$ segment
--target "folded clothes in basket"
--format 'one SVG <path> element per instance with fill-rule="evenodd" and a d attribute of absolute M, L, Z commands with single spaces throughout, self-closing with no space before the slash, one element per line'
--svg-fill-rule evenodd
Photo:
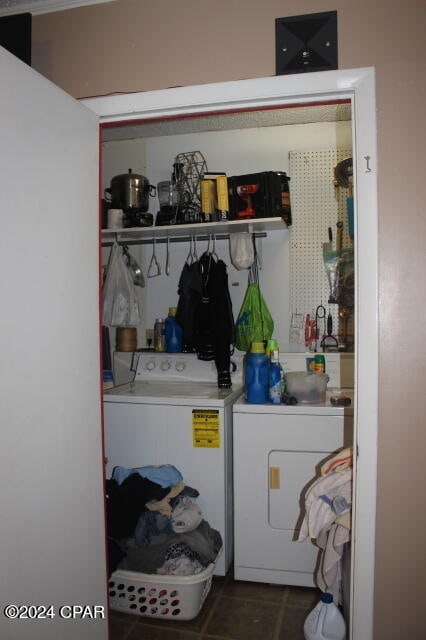
<path fill-rule="evenodd" d="M 157 570 L 157 574 L 160 575 L 189 576 L 199 574 L 206 570 L 197 560 L 191 560 L 184 556 L 182 556 L 176 559 L 170 559 L 165 561 L 164 565 Z"/>
<path fill-rule="evenodd" d="M 207 521 L 202 520 L 198 527 L 192 532 L 164 534 L 151 537 L 151 544 L 147 547 L 142 548 L 137 546 L 134 540 L 129 540 L 123 549 L 127 555 L 119 564 L 118 568 L 145 573 L 156 573 L 171 556 L 175 549 L 172 545 L 186 545 L 190 550 L 191 559 L 199 562 L 206 568 L 210 562 L 214 562 L 222 546 L 222 539 L 220 533 L 211 527 Z"/>
<path fill-rule="evenodd" d="M 182 481 L 183 479 L 181 472 L 175 467 L 169 464 L 163 465 L 151 465 L 130 469 L 118 466 L 114 467 L 112 475 L 112 479 L 116 481 L 120 485 L 126 478 L 135 473 L 154 482 L 164 488 L 176 485 Z"/>
<path fill-rule="evenodd" d="M 203 571 L 210 563 L 214 562 L 222 546 L 222 540 L 219 532 L 211 528 L 207 521 L 203 520 L 202 512 L 196 501 L 200 493 L 195 489 L 185 485 L 180 472 L 171 465 L 161 465 L 128 469 L 121 467 L 115 467 L 112 478 L 107 481 L 107 507 L 109 570 L 110 574 L 118 568 L 145 573 L 156 573 L 182 575 L 192 575 Z"/>
<path fill-rule="evenodd" d="M 118 485 L 113 479 L 106 482 L 107 496 L 107 513 L 108 535 L 114 539 L 122 539 L 133 535 L 139 516 L 144 509 L 147 502 L 154 500 L 162 500 L 169 493 L 169 488 L 163 488 L 146 478 L 144 478 L 137 474 L 133 474 L 124 480 L 122 484 Z"/>
<path fill-rule="evenodd" d="M 198 527 L 202 519 L 202 513 L 200 508 L 194 499 L 188 496 L 180 496 L 178 499 L 171 513 L 171 520 L 172 528 L 175 533 L 181 533 L 193 531 Z"/>
<path fill-rule="evenodd" d="M 152 537 L 164 533 L 168 534 L 189 532 L 197 528 L 201 522 L 202 518 L 202 512 L 191 493 L 195 491 L 197 495 L 199 493 L 189 487 L 185 487 L 180 493 L 181 494 L 176 501 L 171 500 L 169 505 L 170 515 L 163 509 L 152 509 L 150 504 L 146 504 L 148 511 L 143 511 L 138 520 L 134 533 L 136 545 L 140 547 L 148 547 L 151 543 Z M 159 504 L 168 499 L 169 493 Z"/>

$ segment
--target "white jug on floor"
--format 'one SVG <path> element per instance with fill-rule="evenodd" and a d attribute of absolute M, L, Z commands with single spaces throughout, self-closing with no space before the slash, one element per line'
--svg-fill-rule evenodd
<path fill-rule="evenodd" d="M 346 636 L 346 627 L 344 619 L 338 607 L 334 604 L 332 594 L 324 593 L 320 601 L 308 615 L 304 624 L 304 632 L 305 640 L 345 640 Z"/>

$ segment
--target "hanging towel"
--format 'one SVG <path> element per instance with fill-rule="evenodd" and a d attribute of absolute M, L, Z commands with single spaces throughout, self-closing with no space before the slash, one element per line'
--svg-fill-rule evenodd
<path fill-rule="evenodd" d="M 328 475 L 332 472 L 340 472 L 349 467 L 352 467 L 353 462 L 352 455 L 352 447 L 341 450 L 334 456 L 321 466 L 321 475 L 324 476 Z"/>
<path fill-rule="evenodd" d="M 320 537 L 317 541 L 318 546 L 320 546 L 320 558 L 319 565 L 316 576 L 318 587 L 324 592 L 332 593 L 335 602 L 340 604 L 341 600 L 340 585 L 341 560 L 343 553 L 343 547 L 350 539 L 350 530 L 342 525 L 336 524 L 332 524 L 326 535 Z"/>
<path fill-rule="evenodd" d="M 348 468 L 338 473 L 332 473 L 316 480 L 308 490 L 305 497 L 305 513 L 299 535 L 299 542 L 309 537 L 315 540 L 322 530 L 327 530 L 335 520 L 337 516 L 336 512 L 333 507 L 333 499 L 338 497 L 344 499 L 350 509 L 352 497 L 352 469 Z"/>

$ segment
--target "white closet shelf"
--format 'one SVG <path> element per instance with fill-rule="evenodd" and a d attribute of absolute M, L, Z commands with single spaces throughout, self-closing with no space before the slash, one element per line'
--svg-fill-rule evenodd
<path fill-rule="evenodd" d="M 138 241 L 141 243 L 151 242 L 153 239 L 163 241 L 169 239 L 176 239 L 180 238 L 185 239 L 192 237 L 227 235 L 239 232 L 244 232 L 255 233 L 286 229 L 287 225 L 281 217 L 274 217 L 245 220 L 237 220 L 225 222 L 218 222 L 160 226 L 140 227 L 120 229 L 102 229 L 102 244 L 109 243 L 115 240 L 118 242 L 129 241 Z"/>

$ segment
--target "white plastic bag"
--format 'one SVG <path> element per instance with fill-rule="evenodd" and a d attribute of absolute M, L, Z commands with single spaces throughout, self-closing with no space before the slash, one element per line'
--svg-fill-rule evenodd
<path fill-rule="evenodd" d="M 255 256 L 253 242 L 251 234 L 248 232 L 241 232 L 230 235 L 230 253 L 231 261 L 234 267 L 239 270 L 247 269 L 251 267 L 254 261 Z"/>
<path fill-rule="evenodd" d="M 103 325 L 108 326 L 137 326 L 140 322 L 140 313 L 138 301 L 136 297 L 133 281 L 124 259 L 122 248 L 115 242 L 112 248 L 102 292 L 103 310 Z"/>

